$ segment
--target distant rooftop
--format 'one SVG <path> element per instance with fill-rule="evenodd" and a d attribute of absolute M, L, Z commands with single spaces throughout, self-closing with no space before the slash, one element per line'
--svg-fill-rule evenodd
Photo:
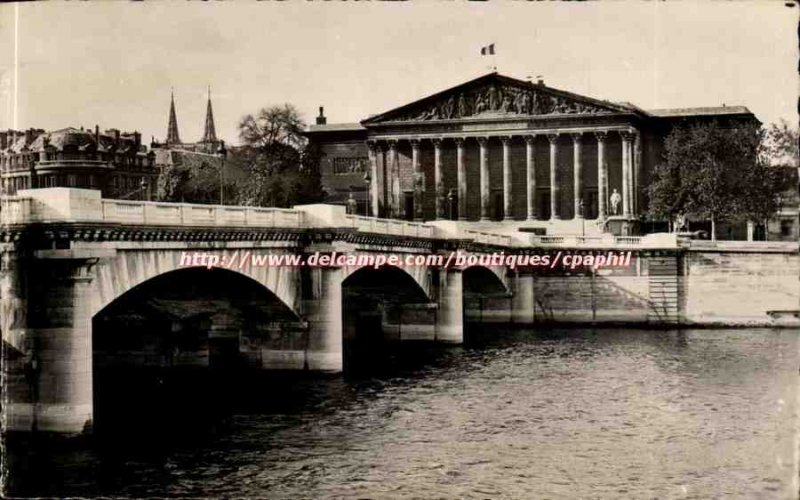
<path fill-rule="evenodd" d="M 344 131 L 367 130 L 359 123 L 335 123 L 331 124 L 314 124 L 310 125 L 308 131 L 311 132 L 323 132 L 340 131 Z"/>
<path fill-rule="evenodd" d="M 645 110 L 649 114 L 658 117 L 669 117 L 692 116 L 715 115 L 752 114 L 746 106 L 721 106 L 719 107 L 707 107 L 685 108 L 655 109 Z"/>

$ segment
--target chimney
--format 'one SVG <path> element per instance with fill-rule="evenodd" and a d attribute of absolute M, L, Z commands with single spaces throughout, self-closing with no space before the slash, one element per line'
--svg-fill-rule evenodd
<path fill-rule="evenodd" d="M 25 144 L 28 145 L 34 140 L 35 136 L 35 129 L 31 128 L 29 128 L 29 129 L 25 131 Z"/>
<path fill-rule="evenodd" d="M 544 81 L 542 77 L 540 76 L 538 77 L 537 78 L 537 84 L 541 86 L 544 86 Z"/>
<path fill-rule="evenodd" d="M 96 124 L 95 129 L 95 141 L 98 146 L 100 145 L 99 136 L 99 125 Z"/>
<path fill-rule="evenodd" d="M 8 146 L 8 132 L 6 131 L 2 131 L 4 132 L 0 132 L 0 151 L 4 151 Z"/>
<path fill-rule="evenodd" d="M 135 148 L 135 152 L 139 152 L 141 145 L 141 134 L 137 131 L 134 132 Z"/>
<path fill-rule="evenodd" d="M 324 107 L 320 106 L 319 109 L 319 115 L 316 119 L 316 124 L 319 125 L 324 125 L 327 123 L 327 119 L 324 115 Z"/>
<path fill-rule="evenodd" d="M 119 149 L 120 143 L 120 132 L 118 129 L 114 129 L 115 147 L 115 148 Z"/>

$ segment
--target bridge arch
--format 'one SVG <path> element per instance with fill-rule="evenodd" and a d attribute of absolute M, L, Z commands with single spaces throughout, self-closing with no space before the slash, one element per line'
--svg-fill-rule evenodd
<path fill-rule="evenodd" d="M 93 316 L 127 292 L 153 279 L 171 272 L 183 269 L 209 269 L 209 266 L 187 265 L 187 259 L 194 255 L 213 255 L 219 258 L 220 262 L 233 263 L 224 269 L 251 279 L 263 286 L 296 313 L 299 308 L 300 295 L 296 284 L 299 279 L 299 268 L 289 266 L 281 267 L 253 266 L 249 259 L 244 258 L 244 252 L 228 249 L 209 249 L 188 250 L 183 249 L 143 250 L 118 250 L 113 257 L 100 259 L 97 265 L 96 277 L 93 284 L 96 298 L 91 305 L 90 316 Z"/>
<path fill-rule="evenodd" d="M 300 349 L 306 342 L 307 326 L 292 309 L 263 284 L 246 275 L 230 270 L 189 267 L 160 274 L 128 290 L 96 313 L 91 320 L 93 391 L 96 426 L 128 425 L 133 417 L 141 420 L 150 428 L 166 413 L 180 413 L 192 409 L 202 414 L 237 388 L 231 379 L 246 368 L 268 368 L 269 362 L 263 352 L 278 349 Z"/>
<path fill-rule="evenodd" d="M 474 265 L 462 269 L 462 276 L 464 292 L 484 294 L 506 294 L 511 291 L 507 283 L 508 279 L 505 267 Z"/>
<path fill-rule="evenodd" d="M 371 370 L 380 368 L 388 353 L 398 346 L 401 341 L 418 340 L 435 340 L 437 305 L 431 301 L 428 291 L 421 286 L 417 278 L 405 269 L 392 266 L 383 266 L 379 268 L 363 267 L 352 270 L 342 282 L 342 334 L 344 366 L 348 370 L 364 368 Z"/>
<path fill-rule="evenodd" d="M 344 274 L 343 283 L 353 276 L 359 274 L 363 274 L 367 271 L 374 271 L 387 270 L 394 275 L 395 279 L 405 280 L 406 277 L 413 280 L 426 297 L 430 298 L 431 292 L 430 272 L 428 266 L 422 266 L 400 267 L 389 265 L 384 265 L 376 269 L 374 266 L 346 266 Z"/>
<path fill-rule="evenodd" d="M 506 268 L 499 268 L 476 265 L 462 269 L 463 310 L 465 331 L 470 331 L 487 324 L 498 323 L 511 323 L 512 294 L 507 282 Z"/>

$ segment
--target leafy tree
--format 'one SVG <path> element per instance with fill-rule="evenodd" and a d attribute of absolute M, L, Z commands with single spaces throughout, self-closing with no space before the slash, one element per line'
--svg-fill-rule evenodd
<path fill-rule="evenodd" d="M 782 120 L 777 124 L 771 124 L 768 128 L 763 146 L 762 153 L 765 162 L 772 166 L 779 166 L 800 168 L 800 132 L 796 129 L 791 127 L 786 120 Z"/>
<path fill-rule="evenodd" d="M 206 158 L 198 162 L 199 157 L 193 157 L 185 154 L 183 160 L 180 164 L 170 164 L 163 167 L 159 175 L 157 193 L 158 199 L 162 201 L 213 204 L 219 203 L 220 197 L 220 160 L 216 158 Z M 236 188 L 233 182 L 225 181 L 225 201 L 230 201 L 236 199 Z"/>
<path fill-rule="evenodd" d="M 239 202 L 246 205 L 271 206 L 287 207 L 296 204 L 316 202 L 321 200 L 323 195 L 321 187 L 319 171 L 319 152 L 302 134 L 305 124 L 296 108 L 289 103 L 262 109 L 254 115 L 247 115 L 239 122 L 239 132 L 243 145 L 237 152 L 250 176 L 247 181 L 239 185 Z"/>
<path fill-rule="evenodd" d="M 785 188 L 785 177 L 779 172 L 769 167 L 764 160 L 763 148 L 766 132 L 754 124 L 743 124 L 733 127 L 722 127 L 717 122 L 675 128 L 666 139 L 663 160 L 655 167 L 649 193 L 650 197 L 649 214 L 652 218 L 673 220 L 677 214 L 686 214 L 711 221 L 713 239 L 717 221 L 730 221 L 762 220 L 775 212 L 779 206 L 781 193 Z"/>
<path fill-rule="evenodd" d="M 172 164 L 163 166 L 159 174 L 157 184 L 157 198 L 161 201 L 175 202 L 182 201 L 185 188 L 190 176 L 188 170 Z"/>

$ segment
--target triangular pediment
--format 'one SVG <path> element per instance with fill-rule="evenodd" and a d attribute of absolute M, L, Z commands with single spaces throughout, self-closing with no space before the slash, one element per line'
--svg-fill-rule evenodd
<path fill-rule="evenodd" d="M 535 84 L 494 73 L 490 73 L 479 78 L 372 117 L 362 122 L 365 126 L 391 122 L 411 122 L 523 116 L 616 114 L 636 112 L 635 108 L 623 105 L 595 99 L 548 87 L 540 83 Z"/>

